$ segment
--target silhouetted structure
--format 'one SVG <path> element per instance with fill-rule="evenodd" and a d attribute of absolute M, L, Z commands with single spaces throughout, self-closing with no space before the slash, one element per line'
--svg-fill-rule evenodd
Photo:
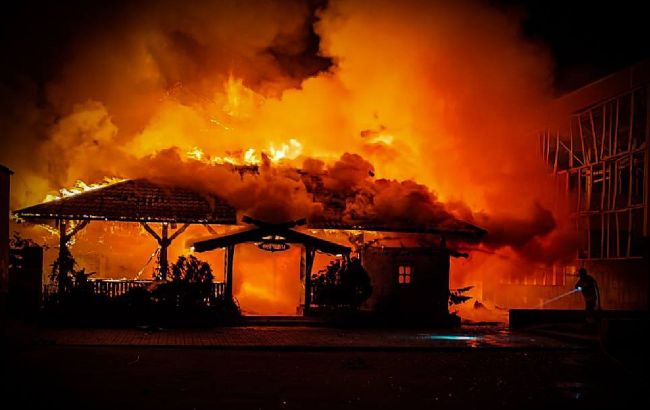
<path fill-rule="evenodd" d="M 10 176 L 14 173 L 6 167 L 0 164 L 0 316 L 4 311 L 6 302 L 6 298 L 8 290 L 8 275 L 9 253 L 9 206 L 10 184 Z"/>
<path fill-rule="evenodd" d="M 306 222 L 300 221 L 277 224 L 270 224 L 250 219 L 246 220 L 257 227 L 193 243 L 194 251 L 201 252 L 222 248 L 226 250 L 224 261 L 225 294 L 226 298 L 232 298 L 233 269 L 235 250 L 235 245 L 243 243 L 258 243 L 262 249 L 266 246 L 267 250 L 274 251 L 273 247 L 284 247 L 288 244 L 302 244 L 302 250 L 300 266 L 305 291 L 303 313 L 308 315 L 312 298 L 311 281 L 311 273 L 316 251 L 334 255 L 341 255 L 348 259 L 351 249 L 348 247 L 297 231 L 292 228 Z"/>
<path fill-rule="evenodd" d="M 41 305 L 42 295 L 43 249 L 39 246 L 29 243 L 21 247 L 10 250 L 10 258 L 12 261 L 9 271 L 9 282 L 8 305 L 9 310 L 12 316 L 24 319 L 34 319 Z"/>
<path fill-rule="evenodd" d="M 71 238 L 92 221 L 139 222 L 144 228 L 159 244 L 160 273 L 163 280 L 168 272 L 167 250 L 170 244 L 192 224 L 236 224 L 236 211 L 218 197 L 201 194 L 186 188 L 154 183 L 143 179 L 126 181 L 15 211 L 16 215 L 27 220 L 55 220 L 59 230 L 60 243 L 59 247 L 61 256 Z M 154 223 L 159 223 L 161 227 L 159 234 L 150 226 Z M 178 224 L 184 224 L 171 234 L 169 229 L 176 229 Z"/>
<path fill-rule="evenodd" d="M 60 255 L 64 254 L 70 239 L 92 221 L 138 222 L 158 241 L 160 252 L 160 279 L 166 279 L 167 265 L 167 246 L 191 224 L 214 225 L 236 225 L 236 210 L 216 196 L 198 193 L 188 188 L 176 187 L 144 180 L 128 180 L 16 211 L 16 215 L 29 221 L 55 220 L 60 232 Z M 303 245 L 301 261 L 301 278 L 305 287 L 303 312 L 308 313 L 312 305 L 311 272 L 316 251 L 348 258 L 351 248 L 293 229 L 303 224 L 310 229 L 372 231 L 410 233 L 441 237 L 478 238 L 486 232 L 471 224 L 450 217 L 441 225 L 402 221 L 362 220 L 345 222 L 332 211 L 327 217 L 312 221 L 300 221 L 275 224 L 244 218 L 244 222 L 253 223 L 255 227 L 194 243 L 194 249 L 199 252 L 220 248 L 225 249 L 224 262 L 225 286 L 215 288 L 215 292 L 222 290 L 227 299 L 232 298 L 233 260 L 237 243 L 253 242 L 265 250 L 272 251 L 283 250 L 290 242 Z M 359 252 L 363 266 L 368 270 L 371 280 L 378 284 L 377 293 L 366 304 L 369 309 L 392 305 L 390 312 L 413 316 L 418 312 L 429 317 L 446 316 L 449 290 L 449 257 L 463 256 L 442 246 L 429 245 L 418 247 L 388 246 L 366 247 Z M 161 223 L 160 234 L 151 227 L 152 223 Z M 313 194 L 327 196 L 326 192 L 317 191 Z M 183 223 L 173 234 L 168 231 Z M 132 285 L 118 284 L 118 290 Z"/>
<path fill-rule="evenodd" d="M 442 246 L 429 245 L 420 247 L 388 246 L 377 246 L 367 245 L 358 250 L 360 261 L 369 274 L 372 290 L 370 298 L 364 305 L 365 309 L 380 312 L 384 314 L 413 320 L 446 321 L 448 314 L 450 256 L 467 256 L 449 250 Z M 312 276 L 311 272 L 316 251 L 332 255 L 342 256 L 344 264 L 350 264 L 351 248 L 292 229 L 301 223 L 293 222 L 278 224 L 270 224 L 249 219 L 257 227 L 193 243 L 194 251 L 201 252 L 225 248 L 224 271 L 227 297 L 232 295 L 233 265 L 236 244 L 255 243 L 264 250 L 264 245 L 283 246 L 287 244 L 299 244 L 303 245 L 301 260 L 301 275 L 304 285 L 304 295 L 303 314 L 308 314 L 313 307 Z"/>

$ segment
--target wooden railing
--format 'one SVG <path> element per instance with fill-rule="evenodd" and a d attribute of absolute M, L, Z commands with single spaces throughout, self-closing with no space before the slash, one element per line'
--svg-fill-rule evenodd
<path fill-rule="evenodd" d="M 152 283 L 152 281 L 144 280 L 121 280 L 99 279 L 91 279 L 90 282 L 93 288 L 93 293 L 110 297 L 115 297 L 123 295 L 135 288 L 143 288 L 149 287 Z"/>
<path fill-rule="evenodd" d="M 213 282 L 212 285 L 212 291 L 215 298 L 220 299 L 224 297 L 225 286 L 225 282 Z"/>
<path fill-rule="evenodd" d="M 153 284 L 153 281 L 147 280 L 125 280 L 103 279 L 90 279 L 89 281 L 92 285 L 93 293 L 100 295 L 104 295 L 112 298 L 123 295 L 135 288 L 147 288 Z M 221 282 L 212 282 L 212 293 L 215 298 L 222 298 L 224 294 L 225 283 Z M 50 296 L 56 293 L 56 286 L 47 284 L 43 286 L 43 298 L 46 299 Z"/>

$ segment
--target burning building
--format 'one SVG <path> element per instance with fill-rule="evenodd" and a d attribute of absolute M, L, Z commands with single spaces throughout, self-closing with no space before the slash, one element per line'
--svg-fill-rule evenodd
<path fill-rule="evenodd" d="M 397 221 L 378 218 L 342 218 L 333 202 L 318 202 L 332 207 L 302 222 L 269 223 L 246 217 L 237 219 L 238 210 L 221 198 L 187 188 L 142 179 L 122 181 L 16 211 L 17 217 L 37 223 L 49 222 L 59 230 L 59 253 L 64 252 L 76 235 L 90 223 L 105 222 L 138 223 L 158 244 L 157 255 L 159 279 L 164 279 L 168 270 L 168 247 L 191 225 L 203 226 L 214 234 L 219 227 L 234 226 L 244 220 L 255 227 L 229 229 L 210 239 L 192 240 L 190 252 L 202 252 L 220 249 L 224 268 L 221 295 L 227 298 L 239 297 L 244 312 L 252 312 L 246 302 L 245 286 L 237 285 L 238 275 L 244 274 L 249 282 L 255 282 L 255 277 L 266 277 L 277 274 L 292 277 L 290 287 L 302 287 L 301 297 L 288 303 L 295 303 L 292 310 L 277 311 L 277 306 L 253 309 L 253 313 L 307 313 L 319 301 L 313 299 L 312 274 L 319 251 L 321 263 L 337 259 L 344 263 L 351 263 L 351 254 L 358 258 L 369 274 L 373 290 L 371 297 L 364 306 L 369 310 L 383 310 L 391 314 L 442 320 L 447 316 L 450 258 L 466 255 L 447 247 L 446 241 L 475 240 L 485 234 L 481 228 L 448 216 L 442 222 L 425 224 L 406 220 Z M 300 268 L 291 272 L 274 272 L 273 265 L 260 267 L 249 266 L 234 275 L 235 247 L 241 248 L 247 244 L 253 244 L 262 251 L 278 252 L 287 250 L 296 243 L 301 246 L 300 263 L 293 261 Z M 312 198 L 332 198 L 333 194 L 322 187 L 322 178 L 309 174 L 302 175 L 313 184 Z M 270 288 L 258 289 L 273 299 L 287 290 Z M 230 166 L 230 172 L 256 172 Z M 305 229 L 298 230 L 297 226 L 305 224 Z M 160 223 L 160 234 L 154 228 Z"/>
<path fill-rule="evenodd" d="M 489 297 L 506 306 L 540 306 L 539 302 L 564 293 L 572 288 L 576 282 L 575 271 L 584 266 L 599 282 L 603 309 L 647 309 L 648 304 L 649 196 L 648 169 L 650 142 L 650 61 L 646 60 L 560 97 L 553 105 L 552 119 L 545 132 L 540 135 L 540 151 L 556 182 L 556 191 L 553 196 L 559 209 L 568 209 L 572 226 L 577 235 L 577 247 L 575 257 L 570 261 L 531 271 L 525 275 L 507 277 L 490 288 Z M 555 300 L 549 307 L 577 308 L 583 306 L 579 294 Z"/>
<path fill-rule="evenodd" d="M 47 193 L 61 197 L 60 203 L 73 203 L 72 194 L 85 191 L 104 178 L 150 182 L 189 190 L 204 198 L 219 197 L 239 213 L 273 224 L 308 218 L 307 232 L 349 247 L 348 235 L 363 230 L 366 242 L 383 239 L 387 257 L 368 251 L 364 263 L 376 259 L 399 260 L 406 249 L 416 259 L 399 264 L 382 263 L 398 282 L 389 282 L 403 290 L 420 281 L 419 248 L 435 247 L 444 271 L 446 260 L 440 237 L 445 236 L 449 248 L 472 257 L 452 259 L 452 288 L 475 286 L 473 296 L 485 301 L 495 283 L 524 281 L 535 266 L 550 266 L 574 246 L 563 237 L 564 215 L 553 210 L 546 167 L 535 151 L 536 139 L 521 136 L 539 126 L 541 114 L 552 96 L 551 81 L 552 64 L 548 49 L 523 35 L 519 17 L 483 2 L 361 1 L 272 1 L 238 3 L 198 1 L 179 8 L 173 1 L 154 2 L 120 10 L 78 31 L 86 34 L 61 42 L 65 58 L 56 57 L 49 76 L 36 89 L 20 81 L 5 100 L 17 101 L 5 115 L 8 124 L 0 160 L 16 171 L 12 186 L 12 210 L 42 202 Z M 178 257 L 208 233 L 201 219 L 165 219 L 154 211 L 175 202 L 166 195 L 143 202 L 151 214 L 108 200 L 105 207 L 58 215 L 56 202 L 24 218 L 47 214 L 61 222 L 32 228 L 25 235 L 53 249 L 70 246 L 82 265 L 107 277 L 132 279 L 150 276 L 152 260 Z M 281 313 L 295 311 L 295 298 L 304 298 L 304 288 L 297 282 L 299 246 L 272 257 L 254 245 L 239 243 L 233 269 L 233 292 L 241 300 L 256 299 L 255 312 L 266 312 L 285 301 Z M 490 232 L 479 240 L 456 225 L 461 219 Z M 211 236 L 233 233 L 230 225 L 210 220 Z M 214 267 L 223 263 L 227 251 L 204 252 Z M 245 271 L 271 269 L 288 275 L 245 275 Z M 229 165 L 260 170 L 256 175 L 228 171 Z M 76 223 L 73 221 L 114 219 L 114 223 Z M 315 255 L 315 272 L 329 262 Z M 46 251 L 45 267 L 53 263 L 53 252 Z M 329 238 L 329 230 L 338 231 L 339 239 Z M 378 278 L 375 299 L 383 291 Z M 175 223 L 185 232 L 176 236 Z"/>

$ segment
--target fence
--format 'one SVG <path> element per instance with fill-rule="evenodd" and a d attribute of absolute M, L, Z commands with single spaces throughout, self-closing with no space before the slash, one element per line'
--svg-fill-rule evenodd
<path fill-rule="evenodd" d="M 132 289 L 137 288 L 147 288 L 153 285 L 154 282 L 149 280 L 123 280 L 101 279 L 90 279 L 89 281 L 92 285 L 93 293 L 100 295 L 104 295 L 112 298 L 124 295 Z M 212 293 L 215 298 L 222 298 L 224 294 L 225 283 L 221 282 L 212 282 Z M 43 286 L 43 298 L 46 299 L 57 292 L 56 285 L 47 284 Z"/>

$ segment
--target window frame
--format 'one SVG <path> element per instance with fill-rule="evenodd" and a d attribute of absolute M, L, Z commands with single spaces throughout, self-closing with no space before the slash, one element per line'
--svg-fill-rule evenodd
<path fill-rule="evenodd" d="M 399 264 L 397 271 L 397 283 L 403 286 L 410 285 L 413 280 L 413 265 L 407 264 Z"/>

